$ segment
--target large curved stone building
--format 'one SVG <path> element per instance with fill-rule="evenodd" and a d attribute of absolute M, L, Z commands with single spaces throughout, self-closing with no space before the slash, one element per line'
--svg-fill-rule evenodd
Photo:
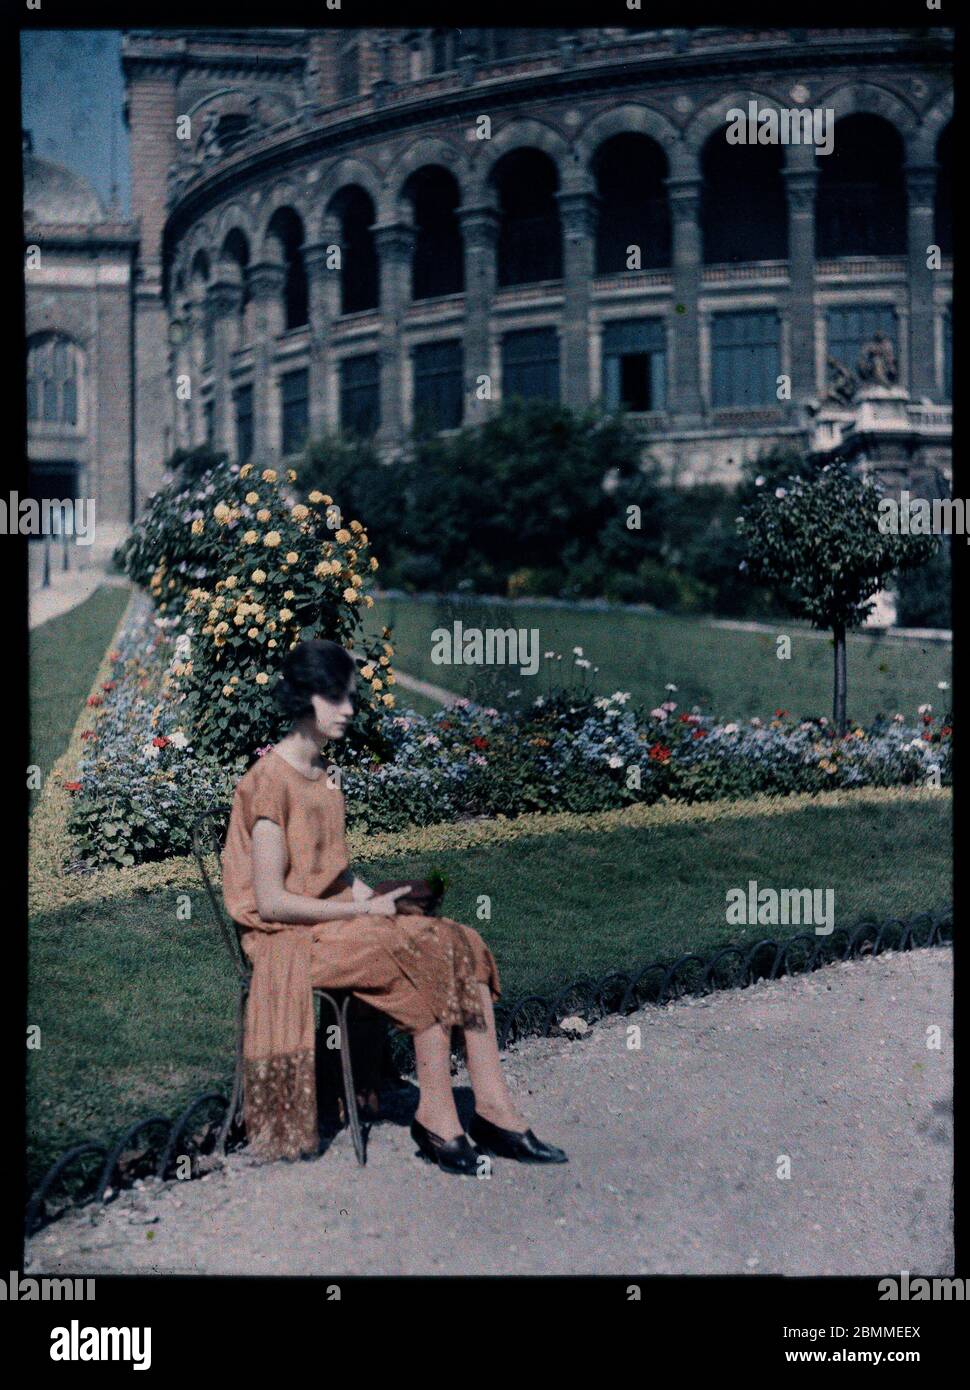
<path fill-rule="evenodd" d="M 599 398 L 635 413 L 648 447 L 685 481 L 732 476 L 742 458 L 783 437 L 808 442 L 812 415 L 838 378 L 879 330 L 890 340 L 897 376 L 926 439 L 948 440 L 950 384 L 952 35 L 949 30 L 636 30 L 613 29 L 132 31 L 124 39 L 135 213 L 141 232 L 136 334 L 139 479 L 149 487 L 173 448 L 209 440 L 241 459 L 278 460 L 298 451 L 308 433 L 335 426 L 373 432 L 391 456 L 419 418 L 445 429 L 478 419 L 503 397 L 546 395 L 579 406 Z M 729 144 L 725 134 L 729 110 L 818 110 L 835 122 L 831 154 L 806 143 Z"/>

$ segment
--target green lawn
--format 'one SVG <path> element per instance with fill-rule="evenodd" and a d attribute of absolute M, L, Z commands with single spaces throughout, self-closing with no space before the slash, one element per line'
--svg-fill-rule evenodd
<path fill-rule="evenodd" d="M 898 803 L 844 809 L 814 807 L 785 816 L 567 836 L 546 836 L 478 850 L 361 865 L 368 881 L 441 869 L 450 881 L 444 911 L 479 928 L 495 952 L 506 997 L 600 972 L 763 935 L 767 931 L 726 925 L 725 892 L 754 878 L 763 886 L 834 888 L 838 924 L 852 924 L 860 915 L 909 915 L 951 902 L 950 805 Z M 201 892 L 193 892 L 193 921 L 176 917 L 177 887 L 160 892 L 42 915 L 31 924 L 29 1020 L 42 1026 L 42 1048 L 29 1054 L 29 1165 L 33 1180 L 69 1145 L 85 1137 L 112 1138 L 125 1124 L 154 1113 L 173 1114 L 184 1101 L 227 1076 L 231 1066 L 234 991 L 230 967 Z M 480 893 L 491 898 L 491 921 L 479 921 L 474 908 Z"/>
<path fill-rule="evenodd" d="M 33 630 L 30 635 L 30 759 L 46 774 L 64 750 L 110 640 L 127 604 L 129 593 L 125 587 L 102 586 L 77 607 Z"/>
<path fill-rule="evenodd" d="M 600 671 L 591 678 L 597 693 L 629 690 L 635 699 L 654 705 L 666 698 L 664 686 L 671 682 L 679 688 L 675 698 L 682 710 L 696 705 L 723 718 L 766 717 L 778 706 L 797 716 L 832 715 L 832 646 L 825 636 L 779 621 L 777 633 L 792 637 L 791 660 L 778 660 L 775 635 L 712 628 L 702 619 L 614 611 L 600 613 L 551 608 L 438 604 L 385 598 L 377 601 L 368 620 L 392 625 L 396 666 L 406 672 L 485 703 L 499 704 L 505 690 L 519 690 L 523 700 L 546 690 L 549 664 L 541 661 L 539 675 L 524 678 L 514 669 L 432 665 L 432 631 L 459 618 L 465 627 L 538 628 L 540 658 L 548 649 L 564 655 L 558 669 L 566 675 L 577 645 Z M 938 681 L 950 681 L 950 647 L 853 633 L 848 640 L 849 716 L 867 724 L 878 713 L 902 712 L 913 719 L 919 704 L 949 705 L 949 693 L 938 690 Z M 399 690 L 399 703 L 427 709 L 406 691 Z"/>

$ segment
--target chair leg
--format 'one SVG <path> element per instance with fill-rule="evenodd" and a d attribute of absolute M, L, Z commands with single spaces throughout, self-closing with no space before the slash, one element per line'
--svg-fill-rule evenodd
<path fill-rule="evenodd" d="M 216 1140 L 216 1151 L 225 1157 L 229 1131 L 239 1115 L 242 1105 L 243 1073 L 243 1047 L 246 995 L 244 990 L 240 989 L 237 1002 L 237 1034 L 235 1066 L 232 1092 L 226 1115 Z"/>
<path fill-rule="evenodd" d="M 360 1121 L 352 1066 L 348 1012 L 352 996 L 348 993 L 339 1006 L 333 996 L 321 991 L 321 997 L 327 999 L 333 1010 L 340 1034 L 340 1059 L 346 1121 L 350 1128 L 356 1159 L 360 1166 L 366 1165 L 366 1144 Z"/>

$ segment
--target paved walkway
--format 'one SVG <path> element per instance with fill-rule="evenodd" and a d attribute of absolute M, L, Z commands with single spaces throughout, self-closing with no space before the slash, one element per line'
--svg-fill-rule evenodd
<path fill-rule="evenodd" d="M 392 1097 L 399 1123 L 380 1124 L 372 1131 L 367 1167 L 358 1169 L 345 1131 L 317 1161 L 258 1167 L 239 1155 L 200 1181 L 152 1185 L 123 1195 L 102 1212 L 70 1215 L 27 1244 L 30 1273 L 385 1274 L 781 1273 L 791 1275 L 949 1274 L 954 1269 L 951 1236 L 951 950 L 936 948 L 825 967 L 818 972 L 604 1021 L 580 1041 L 532 1040 L 510 1055 L 506 1065 L 515 1093 L 538 1133 L 568 1149 L 570 1164 L 536 1170 L 497 1160 L 489 1180 L 449 1177 L 416 1160 L 404 1122 L 414 1104 L 413 1090 Z M 942 1051 L 927 1050 L 927 1028 L 942 1029 Z M 641 1050 L 626 1046 L 631 1024 L 641 1028 Z"/>

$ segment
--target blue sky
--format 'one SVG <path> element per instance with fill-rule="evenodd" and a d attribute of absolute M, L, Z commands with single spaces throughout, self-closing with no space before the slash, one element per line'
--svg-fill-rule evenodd
<path fill-rule="evenodd" d="M 127 134 L 122 117 L 124 91 L 120 60 L 120 31 L 108 30 L 37 31 L 21 32 L 22 92 L 22 126 L 32 132 L 34 153 L 66 166 L 90 180 L 105 205 L 109 203 L 114 176 L 123 215 L 130 214 L 130 184 Z"/>

